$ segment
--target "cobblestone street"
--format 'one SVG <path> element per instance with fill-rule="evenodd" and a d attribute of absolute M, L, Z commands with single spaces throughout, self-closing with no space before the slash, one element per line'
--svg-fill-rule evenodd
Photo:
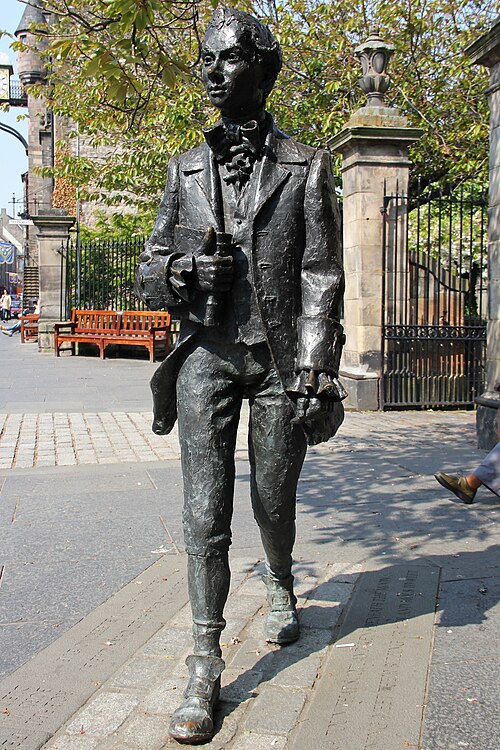
<path fill-rule="evenodd" d="M 150 411 L 128 412 L 13 414 L 0 414 L 0 469 L 65 466 L 85 464 L 104 464 L 141 461 L 146 462 L 180 458 L 177 427 L 167 436 L 158 436 L 151 432 L 152 417 Z M 396 418 L 392 414 L 364 413 L 351 412 L 347 415 L 349 434 L 345 434 L 345 425 L 336 438 L 328 444 L 316 446 L 315 451 L 336 451 L 355 444 L 360 440 L 371 445 L 389 445 L 400 440 L 400 436 L 390 432 Z M 414 442 L 422 441 L 426 435 L 419 435 L 417 431 L 432 429 L 436 436 L 442 430 L 444 439 L 449 426 L 459 421 L 461 429 L 469 434 L 471 442 L 474 442 L 475 419 L 474 413 L 449 413 L 445 416 L 438 412 L 403 413 L 397 417 L 400 426 L 406 426 Z M 246 427 L 248 409 L 244 404 L 237 444 L 237 458 L 245 458 L 247 454 Z"/>
<path fill-rule="evenodd" d="M 0 468 L 23 468 L 47 466 L 67 466 L 81 464 L 94 464 L 141 461 L 153 461 L 165 459 L 178 458 L 179 452 L 175 435 L 168 440 L 151 432 L 151 414 L 147 412 L 132 413 L 113 412 L 109 413 L 72 413 L 0 415 Z"/>

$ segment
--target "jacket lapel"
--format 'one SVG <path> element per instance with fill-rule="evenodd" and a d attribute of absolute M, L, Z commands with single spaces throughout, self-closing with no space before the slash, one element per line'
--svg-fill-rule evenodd
<path fill-rule="evenodd" d="M 290 171 L 277 163 L 271 156 L 266 153 L 260 165 L 257 177 L 257 182 L 254 205 L 254 216 L 255 218 L 264 205 L 272 196 L 279 186 L 283 184 L 290 176 Z"/>
<path fill-rule="evenodd" d="M 281 185 L 288 180 L 291 174 L 286 165 L 291 164 L 307 165 L 307 160 L 301 152 L 297 149 L 293 140 L 282 136 L 274 125 L 266 140 L 265 153 L 244 194 L 244 201 L 253 215 L 249 217 L 253 221 L 261 209 Z M 215 227 L 221 226 L 222 210 L 221 200 L 216 188 L 218 178 L 215 158 L 208 145 L 204 144 L 181 168 L 186 176 L 192 175 L 204 198 L 205 207 L 211 222 Z"/>
<path fill-rule="evenodd" d="M 254 219 L 264 205 L 284 182 L 289 179 L 291 173 L 286 164 L 296 164 L 307 165 L 307 160 L 297 150 L 293 140 L 283 136 L 273 123 L 273 127 L 267 138 L 266 143 L 265 153 L 258 171 L 254 205 Z"/>
<path fill-rule="evenodd" d="M 205 209 L 207 213 L 208 222 L 216 228 L 219 224 L 220 217 L 215 214 L 220 210 L 219 202 L 214 192 L 213 168 L 216 168 L 213 155 L 208 146 L 204 145 L 199 150 L 195 157 L 190 159 L 181 167 L 182 171 L 186 177 L 192 176 L 204 197 Z M 194 200 L 194 195 L 189 197 Z"/>

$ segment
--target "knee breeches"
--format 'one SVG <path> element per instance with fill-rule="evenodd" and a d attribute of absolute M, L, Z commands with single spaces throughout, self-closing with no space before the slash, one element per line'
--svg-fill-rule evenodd
<path fill-rule="evenodd" d="M 177 382 L 177 400 L 185 501 L 183 515 L 185 541 L 188 554 L 201 556 L 226 555 L 231 541 L 231 523 L 233 507 L 235 468 L 234 455 L 242 398 L 248 398 L 250 407 L 249 446 L 251 499 L 254 515 L 259 526 L 268 558 L 290 558 L 295 535 L 296 487 L 306 450 L 306 440 L 302 427 L 290 423 L 295 411 L 270 360 L 266 346 L 258 349 L 237 345 L 218 351 L 216 347 L 200 346 L 189 355 L 181 367 Z"/>

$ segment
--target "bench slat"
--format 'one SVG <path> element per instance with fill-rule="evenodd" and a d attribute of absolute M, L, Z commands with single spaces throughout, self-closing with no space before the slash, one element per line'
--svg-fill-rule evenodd
<path fill-rule="evenodd" d="M 55 354 L 59 357 L 60 343 L 65 342 L 71 342 L 73 355 L 75 351 L 74 344 L 80 342 L 89 342 L 96 343 L 99 347 L 101 359 L 105 357 L 105 349 L 110 344 L 122 344 L 144 346 L 148 349 L 150 356 L 150 362 L 154 360 L 155 344 L 160 343 L 167 354 L 171 347 L 171 318 L 169 312 L 131 311 L 120 312 L 103 310 L 89 310 L 73 309 L 71 323 L 55 325 Z"/>
<path fill-rule="evenodd" d="M 21 343 L 27 341 L 36 340 L 38 337 L 38 328 L 39 314 L 29 314 L 19 316 L 19 318 L 21 325 L 20 329 Z"/>

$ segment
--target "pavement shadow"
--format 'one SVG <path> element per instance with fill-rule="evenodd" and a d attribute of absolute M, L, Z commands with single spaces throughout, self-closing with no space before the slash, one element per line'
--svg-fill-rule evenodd
<path fill-rule="evenodd" d="M 473 424 L 459 424 L 455 415 L 450 414 L 425 429 L 417 424 L 412 428 L 395 424 L 393 433 L 382 423 L 379 429 L 373 426 L 364 434 L 342 436 L 342 431 L 325 446 L 309 449 L 298 485 L 297 500 L 299 542 L 309 534 L 308 543 L 324 545 L 333 542 L 337 546 L 361 546 L 368 553 L 400 554 L 402 546 L 413 551 L 434 540 L 442 544 L 461 542 L 464 537 L 488 545 L 494 538 L 493 522 L 497 519 L 500 508 L 500 499 L 483 487 L 479 490 L 473 507 L 450 503 L 452 495 L 437 483 L 432 475 L 439 469 L 452 471 L 473 469 L 483 455 L 475 447 L 476 436 Z M 249 473 L 243 472 L 236 477 L 239 485 L 249 482 Z"/>
<path fill-rule="evenodd" d="M 268 683 L 277 688 L 300 687 L 304 689 L 311 688 L 316 678 L 320 665 L 321 653 L 333 640 L 332 628 L 339 619 L 343 605 L 337 600 L 333 592 L 338 591 L 339 587 L 350 588 L 355 584 L 356 576 L 352 574 L 336 575 L 320 584 L 308 587 L 302 583 L 309 577 L 317 576 L 317 564 L 302 560 L 293 567 L 299 581 L 298 592 L 301 601 L 305 597 L 316 602 L 298 610 L 301 623 L 301 636 L 297 642 L 284 646 L 265 643 L 263 635 L 242 640 L 239 653 L 227 668 L 244 670 L 228 685 L 224 686 L 221 691 L 220 702 L 215 715 L 217 733 L 225 720 L 240 705 L 248 700 L 256 698 L 259 686 Z M 248 572 L 256 571 L 254 566 L 249 566 Z"/>
<path fill-rule="evenodd" d="M 221 703 L 217 712 L 217 732 L 223 722 L 240 704 L 257 697 L 259 686 L 266 683 L 283 688 L 312 688 L 320 665 L 321 652 L 337 640 L 340 633 L 343 639 L 359 629 L 392 624 L 438 612 L 436 624 L 438 628 L 455 628 L 471 625 L 484 626 L 488 619 L 488 611 L 494 608 L 500 598 L 500 578 L 498 574 L 499 544 L 494 544 L 481 551 L 466 551 L 449 555 L 435 555 L 394 564 L 361 573 L 358 577 L 348 574 L 335 575 L 321 583 L 302 590 L 301 595 L 307 598 L 307 605 L 299 612 L 302 628 L 300 640 L 288 646 L 267 648 L 262 639 L 260 646 L 265 653 L 254 661 L 221 691 Z M 348 603 L 344 604 L 338 602 L 339 587 L 354 584 L 354 589 Z M 294 568 L 302 579 L 314 570 L 312 563 L 302 561 Z M 258 650 L 258 641 L 241 645 L 250 654 Z M 451 590 L 447 595 L 439 596 L 439 583 Z"/>
<path fill-rule="evenodd" d="M 333 541 L 342 543 L 362 542 L 368 553 L 382 548 L 387 552 L 400 552 L 402 544 L 413 550 L 423 543 L 435 540 L 442 544 L 461 541 L 465 536 L 485 544 L 494 539 L 494 524 L 500 509 L 500 499 L 484 488 L 479 490 L 473 507 L 450 503 L 450 493 L 439 486 L 428 469 L 423 473 L 418 473 L 407 467 L 413 464 L 412 455 L 417 449 L 404 447 L 399 456 L 398 451 L 372 450 L 367 454 L 322 456 L 311 457 L 305 464 L 298 487 L 297 508 L 314 518 L 312 543 L 323 544 Z M 429 467 L 430 457 L 423 456 L 423 448 L 418 448 L 419 460 Z"/>

